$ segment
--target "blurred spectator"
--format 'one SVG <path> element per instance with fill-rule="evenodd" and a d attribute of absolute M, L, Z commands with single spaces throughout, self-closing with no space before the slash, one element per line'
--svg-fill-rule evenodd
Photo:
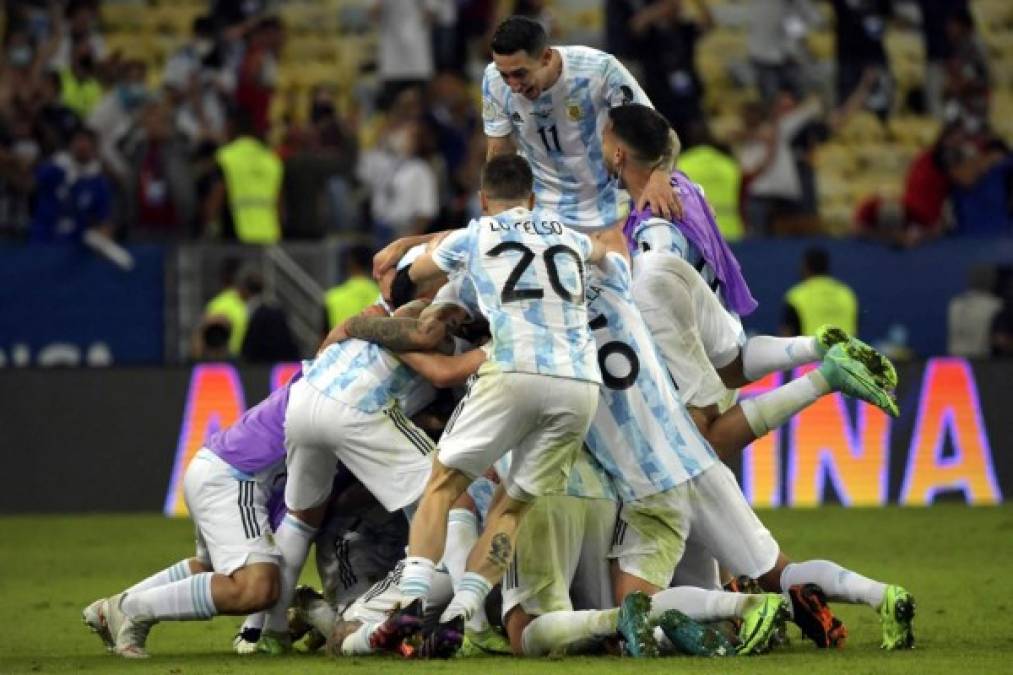
<path fill-rule="evenodd" d="M 162 78 L 162 84 L 184 92 L 189 88 L 191 82 L 195 77 L 199 78 L 207 60 L 212 57 L 216 49 L 216 43 L 213 23 L 209 16 L 197 16 L 192 23 L 192 35 L 190 40 L 171 55 L 166 63 Z"/>
<path fill-rule="evenodd" d="M 424 126 L 418 120 L 408 120 L 397 124 L 387 132 L 380 146 L 363 154 L 357 170 L 359 179 L 367 186 L 370 194 L 370 208 L 378 243 L 384 244 L 398 237 L 426 232 L 439 212 L 438 177 L 429 161 L 428 139 L 424 134 Z"/>
<path fill-rule="evenodd" d="M 123 143 L 122 152 L 128 168 L 128 182 L 124 193 L 126 198 L 125 221 L 132 234 L 150 240 L 183 239 L 196 217 L 196 195 L 185 140 L 173 130 L 170 107 L 164 101 L 152 101 L 143 108 L 139 125 Z"/>
<path fill-rule="evenodd" d="M 235 357 L 235 353 L 230 350 L 231 327 L 228 321 L 219 316 L 210 316 L 203 319 L 195 334 L 192 351 L 192 357 L 194 361 L 212 362 L 223 362 L 231 360 Z"/>
<path fill-rule="evenodd" d="M 326 86 L 315 87 L 311 95 L 308 125 L 292 127 L 287 132 L 281 152 L 285 162 L 283 193 L 286 206 L 286 238 L 320 238 L 334 232 L 344 232 L 356 226 L 355 218 L 356 204 L 353 198 L 352 185 L 358 149 L 355 136 L 338 116 L 333 91 Z"/>
<path fill-rule="evenodd" d="M 760 94 L 764 102 L 771 102 L 780 91 L 787 89 L 801 96 L 805 91 L 805 72 L 802 64 L 805 57 L 804 40 L 811 25 L 817 23 L 819 16 L 809 0 L 753 0 L 748 4 L 749 20 L 748 52 Z"/>
<path fill-rule="evenodd" d="M 110 218 L 111 185 L 102 172 L 98 159 L 96 133 L 81 126 L 73 135 L 68 151 L 60 151 L 36 169 L 34 178 L 35 190 L 35 208 L 32 216 L 30 239 L 36 242 L 50 242 L 60 240 L 80 240 L 86 231 L 93 228 L 106 235 L 113 233 Z"/>
<path fill-rule="evenodd" d="M 95 62 L 105 61 L 107 54 L 107 49 L 103 38 L 98 29 L 98 0 L 71 0 L 66 4 L 65 21 L 53 26 L 57 39 L 55 50 L 49 60 L 50 67 L 60 70 L 72 66 L 77 54 L 85 50 Z"/>
<path fill-rule="evenodd" d="M 56 72 L 49 72 L 40 78 L 38 89 L 37 104 L 34 117 L 35 123 L 34 133 L 43 153 L 47 155 L 67 146 L 73 133 L 82 122 L 75 112 L 61 102 L 61 80 Z"/>
<path fill-rule="evenodd" d="M 536 21 L 542 26 L 546 33 L 550 38 L 557 37 L 559 30 L 555 16 L 549 7 L 546 0 L 515 0 L 513 4 L 511 15 L 528 17 Z"/>
<path fill-rule="evenodd" d="M 953 49 L 947 34 L 947 21 L 951 12 L 966 11 L 968 7 L 968 0 L 918 0 L 921 17 L 921 25 L 925 54 L 925 74 L 923 86 L 927 111 L 932 117 L 941 118 L 943 113 L 943 95 L 946 78 L 946 62 L 950 59 Z"/>
<path fill-rule="evenodd" d="M 272 99 L 277 83 L 280 53 L 284 42 L 284 27 L 280 19 L 274 16 L 268 16 L 259 20 L 251 30 L 247 37 L 245 52 L 239 66 L 235 94 L 236 105 L 250 116 L 253 128 L 259 136 L 266 137 L 270 124 L 269 115 Z"/>
<path fill-rule="evenodd" d="M 830 324 L 841 328 L 853 335 L 858 335 L 858 301 L 853 291 L 844 283 L 830 276 L 830 261 L 828 251 L 814 246 L 804 253 L 801 273 L 802 281 L 794 286 L 786 293 L 781 332 L 785 336 L 812 335 L 821 325 Z"/>
<path fill-rule="evenodd" d="M 147 67 L 144 62 L 137 60 L 130 60 L 123 63 L 120 74 L 114 87 L 109 90 L 87 118 L 87 125 L 98 133 L 100 145 L 100 156 L 106 167 L 110 169 L 120 185 L 126 185 L 130 179 L 128 166 L 118 147 L 121 142 L 133 128 L 137 119 L 137 114 L 148 98 L 148 92 L 145 84 Z"/>
<path fill-rule="evenodd" d="M 379 40 L 378 73 L 382 88 L 377 102 L 380 109 L 387 109 L 402 90 L 412 87 L 423 88 L 434 72 L 431 26 L 435 12 L 443 0 L 373 0 L 373 11 L 379 21 Z"/>
<path fill-rule="evenodd" d="M 892 0 L 831 0 L 835 14 L 836 62 L 836 103 L 842 106 L 860 85 L 866 72 L 872 67 L 877 75 L 875 84 L 866 97 L 865 106 L 884 120 L 888 116 L 893 101 L 893 82 L 889 69 L 889 64 L 884 42 L 887 23 L 892 13 Z"/>
<path fill-rule="evenodd" d="M 955 233 L 964 236 L 987 236 L 1008 235 L 1013 233 L 1013 155 L 1000 139 L 986 137 L 976 143 L 967 143 L 962 146 L 962 161 L 955 166 L 952 171 L 954 186 L 952 197 L 956 226 Z"/>
<path fill-rule="evenodd" d="M 990 266 L 976 266 L 970 270 L 968 277 L 968 289 L 950 300 L 948 307 L 948 341 L 947 352 L 951 355 L 972 358 L 985 358 L 991 354 L 991 332 L 993 320 L 1002 308 L 1003 303 L 993 292 L 996 280 L 995 269 Z"/>
<path fill-rule="evenodd" d="M 738 164 L 727 149 L 715 142 L 705 122 L 696 121 L 682 138 L 685 149 L 679 154 L 678 167 L 703 188 L 708 201 L 714 211 L 717 223 L 723 237 L 730 242 L 739 241 L 744 235 L 744 227 L 740 216 L 741 172 Z"/>
<path fill-rule="evenodd" d="M 959 126 L 952 125 L 943 129 L 933 145 L 916 156 L 908 169 L 902 198 L 899 203 L 877 197 L 863 201 L 857 208 L 855 221 L 858 234 L 899 246 L 911 246 L 937 238 L 944 231 L 944 208 L 952 188 L 951 172 L 959 154 L 963 136 Z"/>
<path fill-rule="evenodd" d="M 103 91 L 97 76 L 96 60 L 89 42 L 76 42 L 73 47 L 69 65 L 59 70 L 61 81 L 61 92 L 63 103 L 85 119 L 99 103 L 103 95 Z"/>
<path fill-rule="evenodd" d="M 242 291 L 246 300 L 249 317 L 246 333 L 242 342 L 241 355 L 244 361 L 251 363 L 274 363 L 299 360 L 301 355 L 290 330 L 285 312 L 281 309 L 265 302 L 263 296 L 263 281 L 259 275 L 251 273 L 246 275 L 242 282 Z"/>
<path fill-rule="evenodd" d="M 842 106 L 825 113 L 821 101 L 813 96 L 801 101 L 792 89 L 782 89 L 765 115 L 757 105 L 747 105 L 743 111 L 743 128 L 747 130 L 745 142 L 740 145 L 738 155 L 743 174 L 744 188 L 743 213 L 751 233 L 762 236 L 774 233 L 810 233 L 819 229 L 815 173 L 813 157 L 818 144 L 843 127 L 859 107 L 876 80 L 876 71 L 869 68 L 859 86 Z"/>
<path fill-rule="evenodd" d="M 217 320 L 224 323 L 229 327 L 228 350 L 234 357 L 239 355 L 246 333 L 249 315 L 246 302 L 247 298 L 244 291 L 237 283 L 241 262 L 238 258 L 227 258 L 221 263 L 220 276 L 221 290 L 206 304 L 204 312 L 205 323 L 209 320 Z"/>
<path fill-rule="evenodd" d="M 430 0 L 431 4 L 432 22 L 431 35 L 435 72 L 463 72 L 466 65 L 466 59 L 462 57 L 461 45 L 458 44 L 459 36 L 457 26 L 459 18 L 458 0 Z"/>
<path fill-rule="evenodd" d="M 377 301 L 380 293 L 379 286 L 372 280 L 372 250 L 363 246 L 349 246 L 344 252 L 342 268 L 346 276 L 345 281 L 327 290 L 324 297 L 325 317 L 325 334 L 348 318 L 357 314 Z"/>
<path fill-rule="evenodd" d="M 944 116 L 949 121 L 961 121 L 970 132 L 980 131 L 987 125 L 991 83 L 991 77 L 984 46 L 976 33 L 973 18 L 968 8 L 958 11 L 949 11 L 944 29 L 952 50 L 946 64 L 946 75 L 944 89 Z"/>
<path fill-rule="evenodd" d="M 704 86 L 696 67 L 696 48 L 698 40 L 714 26 L 714 20 L 703 0 L 693 0 L 700 18 L 697 22 L 684 17 L 682 0 L 655 0 L 635 12 L 629 20 L 629 29 L 639 44 L 637 51 L 642 55 L 643 81 L 645 91 L 656 107 L 669 120 L 676 132 L 682 134 L 690 124 L 702 117 L 701 103 L 704 96 Z"/>
<path fill-rule="evenodd" d="M 218 172 L 214 177 L 203 207 L 205 226 L 216 231 L 219 236 L 249 244 L 275 244 L 281 239 L 280 199 L 283 176 L 283 165 L 276 152 L 264 143 L 245 110 L 236 110 L 229 120 L 231 141 L 215 152 Z"/>
<path fill-rule="evenodd" d="M 430 104 L 424 115 L 425 124 L 434 132 L 435 145 L 443 161 L 447 176 L 446 194 L 440 194 L 440 202 L 447 206 L 449 220 L 446 224 L 450 226 L 467 220 L 464 215 L 468 208 L 468 203 L 477 191 L 476 179 L 479 172 L 473 161 L 477 152 L 484 162 L 484 137 L 476 108 L 464 79 L 459 74 L 445 73 L 437 76 L 430 84 L 429 91 Z"/>

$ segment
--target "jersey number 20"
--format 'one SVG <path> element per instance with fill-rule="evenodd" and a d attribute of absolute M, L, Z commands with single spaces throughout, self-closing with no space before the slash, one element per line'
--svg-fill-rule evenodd
<path fill-rule="evenodd" d="M 561 244 L 557 244 L 546 249 L 542 256 L 550 284 L 557 295 L 565 301 L 575 303 L 583 302 L 584 293 L 583 280 L 583 265 L 579 254 L 571 248 Z M 496 257 L 508 251 L 518 251 L 521 255 L 520 259 L 509 275 L 501 293 L 501 300 L 504 304 L 522 300 L 539 299 L 544 297 L 544 290 L 540 288 L 530 288 L 516 289 L 517 284 L 528 267 L 536 257 L 529 247 L 519 242 L 501 242 L 488 251 L 486 255 Z M 560 281 L 556 258 L 560 254 L 564 254 L 572 258 L 577 267 L 579 288 L 572 294 Z"/>

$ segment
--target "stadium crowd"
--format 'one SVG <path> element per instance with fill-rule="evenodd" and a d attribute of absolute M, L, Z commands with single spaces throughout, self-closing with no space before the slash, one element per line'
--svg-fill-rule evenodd
<path fill-rule="evenodd" d="M 283 4 L 212 2 L 201 15 L 182 7 L 181 19 L 194 18 L 185 35 L 181 26 L 161 58 L 110 47 L 104 27 L 128 1 L 11 2 L 6 3 L 0 91 L 0 230 L 6 237 L 44 242 L 80 236 L 90 228 L 125 242 L 234 239 L 251 244 L 367 231 L 381 244 L 398 235 L 463 224 L 477 212 L 475 179 L 484 148 L 475 101 L 478 71 L 487 58 L 490 29 L 507 12 L 534 16 L 555 35 L 564 31 L 551 4 L 542 0 L 461 2 L 381 0 L 341 16 L 349 30 L 375 35 L 375 53 L 362 57 L 349 82 L 315 72 L 298 86 L 279 80 L 281 70 L 300 67 Z M 728 240 L 782 233 L 846 233 L 834 189 L 858 159 L 841 147 L 865 134 L 892 144 L 898 155 L 880 161 L 907 178 L 884 194 L 851 194 L 846 217 L 854 233 L 907 247 L 945 234 L 1009 234 L 1010 155 L 1004 140 L 989 122 L 995 90 L 1009 87 L 1004 74 L 996 76 L 969 3 L 779 0 L 745 3 L 609 0 L 604 3 L 604 47 L 625 61 L 684 141 L 683 165 L 705 188 Z M 885 45 L 894 30 L 922 31 L 924 76 L 902 86 Z M 703 72 L 701 52 L 721 49 L 722 24 L 745 26 L 747 59 Z M 242 167 L 253 160 L 273 178 L 256 194 L 245 194 Z M 813 53 L 814 33 L 833 26 L 833 62 L 822 61 Z M 275 203 L 249 207 L 250 199 Z"/>

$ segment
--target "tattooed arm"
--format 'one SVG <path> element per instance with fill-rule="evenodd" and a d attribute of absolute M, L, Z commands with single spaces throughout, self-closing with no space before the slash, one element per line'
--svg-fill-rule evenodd
<path fill-rule="evenodd" d="M 358 316 L 348 320 L 344 326 L 348 336 L 372 342 L 394 352 L 419 351 L 431 351 L 439 348 L 446 335 L 446 328 L 443 322 L 430 317 L 416 318 L 394 317 L 372 317 Z"/>

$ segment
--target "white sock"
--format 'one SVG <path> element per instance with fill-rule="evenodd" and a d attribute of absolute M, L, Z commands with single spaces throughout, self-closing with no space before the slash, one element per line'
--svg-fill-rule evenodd
<path fill-rule="evenodd" d="M 884 597 L 886 585 L 846 569 L 831 561 L 821 560 L 812 560 L 788 564 L 784 569 L 781 576 L 781 588 L 786 593 L 791 586 L 808 583 L 814 583 L 821 587 L 828 599 L 856 604 L 866 604 L 874 609 L 878 609 Z"/>
<path fill-rule="evenodd" d="M 125 593 L 135 593 L 185 579 L 192 576 L 189 564 L 189 559 L 184 559 L 167 568 L 156 573 L 138 582 L 132 586 L 126 589 Z"/>
<path fill-rule="evenodd" d="M 821 360 L 815 337 L 806 336 L 785 338 L 762 335 L 749 338 L 742 348 L 743 374 L 751 381 L 757 380 L 770 373 L 782 371 Z"/>
<path fill-rule="evenodd" d="M 443 562 L 453 581 L 455 590 L 465 571 L 467 558 L 479 536 L 477 516 L 469 510 L 465 509 L 452 509 L 449 513 L 445 551 L 443 557 Z"/>
<path fill-rule="evenodd" d="M 209 619 L 217 613 L 212 596 L 210 586 L 213 573 L 206 572 L 193 575 L 185 579 L 134 593 L 127 593 L 123 598 L 121 608 L 132 619 L 145 621 Z"/>
<path fill-rule="evenodd" d="M 248 615 L 244 621 L 240 629 L 240 632 L 244 631 L 248 629 L 258 630 L 262 629 L 267 617 L 267 611 L 261 611 L 256 613 Z"/>
<path fill-rule="evenodd" d="M 459 616 L 469 619 L 480 607 L 483 607 L 485 599 L 491 590 L 492 586 L 483 576 L 474 572 L 466 572 L 462 577 L 454 596 L 447 608 L 440 619 L 441 624 Z"/>
<path fill-rule="evenodd" d="M 345 637 L 341 645 L 341 653 L 348 656 L 373 654 L 373 650 L 369 642 L 370 634 L 381 624 L 370 622 L 366 622 L 355 631 Z"/>
<path fill-rule="evenodd" d="M 427 558 L 418 556 L 408 556 L 405 560 L 399 583 L 399 589 L 404 596 L 411 599 L 428 596 L 435 570 L 435 563 Z"/>
<path fill-rule="evenodd" d="M 281 580 L 278 601 L 269 611 L 264 629 L 274 632 L 288 632 L 287 610 L 291 604 L 298 579 L 306 560 L 310 545 L 316 533 L 317 529 L 306 524 L 291 514 L 286 514 L 274 535 L 276 543 L 282 553 Z"/>
<path fill-rule="evenodd" d="M 740 406 L 750 428 L 758 439 L 771 430 L 780 427 L 792 416 L 813 403 L 824 395 L 830 392 L 830 387 L 825 378 L 818 370 L 814 370 L 800 377 L 770 391 L 742 401 Z"/>
<path fill-rule="evenodd" d="M 736 618 L 741 618 L 751 603 L 751 598 L 762 598 L 763 596 L 702 589 L 686 586 L 665 589 L 653 595 L 651 599 L 651 618 L 656 619 L 664 612 L 671 609 L 679 610 L 693 620 L 705 622 Z"/>
<path fill-rule="evenodd" d="M 567 653 L 578 653 L 584 648 L 616 633 L 618 620 L 618 608 L 607 610 L 555 611 L 536 617 L 525 628 L 522 634 L 522 648 L 524 656 L 543 656 L 557 650 Z"/>

